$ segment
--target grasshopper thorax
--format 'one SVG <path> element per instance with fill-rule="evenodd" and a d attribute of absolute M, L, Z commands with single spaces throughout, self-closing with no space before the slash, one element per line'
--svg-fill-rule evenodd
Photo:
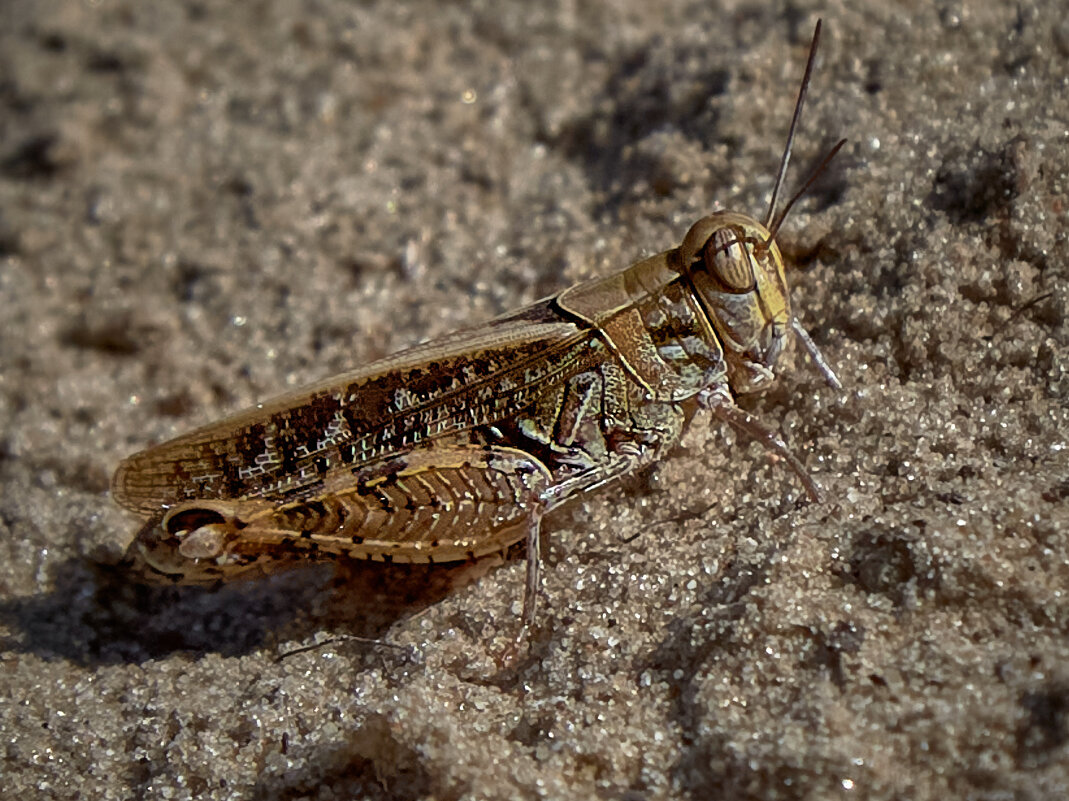
<path fill-rule="evenodd" d="M 701 219 L 692 226 L 679 249 L 681 264 L 692 284 L 723 346 L 729 381 L 734 392 L 741 394 L 759 391 L 767 387 L 774 378 L 773 367 L 783 350 L 791 325 L 790 303 L 782 256 L 768 229 L 753 218 L 736 212 L 717 212 Z"/>

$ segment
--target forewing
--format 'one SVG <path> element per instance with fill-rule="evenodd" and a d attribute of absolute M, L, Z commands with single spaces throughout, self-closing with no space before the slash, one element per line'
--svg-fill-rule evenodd
<path fill-rule="evenodd" d="M 121 506 L 147 516 L 184 500 L 255 498 L 283 500 L 310 496 L 342 470 L 356 471 L 375 460 L 506 418 L 530 404 L 537 394 L 589 359 L 588 332 L 555 316 L 548 303 L 541 303 L 506 318 L 415 347 L 369 365 L 288 394 L 128 457 L 118 467 L 112 482 L 112 496 Z"/>

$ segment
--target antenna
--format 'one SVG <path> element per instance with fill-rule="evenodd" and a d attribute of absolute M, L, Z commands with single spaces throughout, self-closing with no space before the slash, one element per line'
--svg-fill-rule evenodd
<path fill-rule="evenodd" d="M 788 134 L 787 141 L 782 157 L 764 225 L 768 228 L 775 217 L 776 207 L 780 190 L 784 182 L 793 146 L 796 128 L 800 118 L 811 77 L 819 42 L 822 20 L 818 19 L 815 27 L 808 58 L 801 84 Z"/>
<path fill-rule="evenodd" d="M 810 175 L 799 190 L 795 193 L 771 226 L 766 225 L 769 231 L 769 236 L 766 244 L 773 242 L 782 224 L 795 204 L 821 175 L 838 152 L 848 142 L 844 137 L 834 146 Z"/>

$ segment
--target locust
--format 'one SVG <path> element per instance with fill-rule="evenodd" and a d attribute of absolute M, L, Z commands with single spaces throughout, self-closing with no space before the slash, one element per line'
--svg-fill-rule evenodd
<path fill-rule="evenodd" d="M 821 499 L 820 488 L 781 439 L 735 403 L 738 396 L 763 391 L 774 381 L 776 364 L 793 336 L 831 387 L 841 389 L 839 380 L 791 308 L 785 265 L 775 238 L 788 211 L 842 145 L 840 141 L 781 213 L 776 209 L 820 40 L 818 21 L 765 221 L 732 211 L 717 211 L 695 222 L 678 246 L 604 277 L 586 281 L 494 320 L 418 346 L 267 402 L 130 456 L 117 467 L 110 490 L 116 502 L 142 519 L 124 562 L 141 580 L 202 585 L 266 573 L 309 560 L 344 559 L 416 563 L 456 563 L 503 551 L 526 539 L 526 582 L 518 644 L 534 623 L 541 568 L 540 533 L 544 517 L 568 501 L 665 458 L 699 408 L 760 443 L 794 470 L 810 498 Z"/>

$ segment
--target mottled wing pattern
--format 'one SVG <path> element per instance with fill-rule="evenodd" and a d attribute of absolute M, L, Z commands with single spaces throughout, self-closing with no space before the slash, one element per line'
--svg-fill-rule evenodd
<path fill-rule="evenodd" d="M 545 301 L 501 320 L 403 351 L 371 365 L 294 392 L 136 454 L 121 462 L 112 482 L 112 496 L 122 507 L 151 516 L 174 504 L 193 499 L 260 498 L 279 502 L 315 496 L 334 474 L 349 470 L 356 472 L 382 458 L 512 416 L 569 374 L 587 368 L 590 332 L 560 318 Z"/>

